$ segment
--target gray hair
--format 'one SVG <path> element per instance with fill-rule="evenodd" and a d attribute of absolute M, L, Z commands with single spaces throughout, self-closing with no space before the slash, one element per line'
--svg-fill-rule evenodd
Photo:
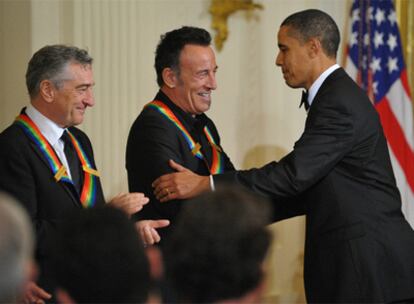
<path fill-rule="evenodd" d="M 339 30 L 336 23 L 329 15 L 322 11 L 314 9 L 309 9 L 295 13 L 289 16 L 282 22 L 281 26 L 287 26 L 294 30 L 289 33 L 303 43 L 308 41 L 311 38 L 318 38 L 326 55 L 332 58 L 336 58 L 337 51 L 339 46 L 340 38 Z"/>
<path fill-rule="evenodd" d="M 27 263 L 32 259 L 33 253 L 33 233 L 30 221 L 28 215 L 18 202 L 11 197 L 5 194 L 0 192 L 0 303 L 10 302 L 14 302 L 19 295 L 23 292 L 23 285 L 26 279 Z"/>
<path fill-rule="evenodd" d="M 65 70 L 69 63 L 77 63 L 83 65 L 91 65 L 94 59 L 89 55 L 87 51 L 73 46 L 59 45 L 50 45 L 42 48 L 33 55 L 29 62 L 26 74 L 26 84 L 29 94 L 32 99 L 38 95 L 40 87 L 40 83 L 44 80 L 50 80 L 58 90 L 62 86 L 64 79 L 65 81 L 64 74 Z"/>

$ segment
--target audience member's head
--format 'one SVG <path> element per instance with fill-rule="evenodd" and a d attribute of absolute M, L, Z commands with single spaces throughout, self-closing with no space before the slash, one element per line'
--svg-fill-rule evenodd
<path fill-rule="evenodd" d="M 0 303 L 12 303 L 19 299 L 23 293 L 26 283 L 30 280 L 33 275 L 33 233 L 29 218 L 24 209 L 12 198 L 0 192 Z"/>
<path fill-rule="evenodd" d="M 228 188 L 205 194 L 195 199 L 185 206 L 178 220 L 177 227 L 168 243 L 164 253 L 166 274 L 168 280 L 174 290 L 179 301 L 196 303 L 215 302 L 230 300 L 238 302 L 258 302 L 264 277 L 263 262 L 271 242 L 271 236 L 265 225 L 269 222 L 270 213 L 269 204 L 239 189 Z"/>
<path fill-rule="evenodd" d="M 56 279 L 60 290 L 57 294 L 57 299 L 66 303 L 68 298 L 78 303 L 94 302 L 99 303 L 141 303 L 147 300 L 150 283 L 149 266 L 142 242 L 134 225 L 121 210 L 108 207 L 82 210 L 81 213 L 69 220 L 70 224 L 63 227 L 58 243 L 56 258 Z"/>

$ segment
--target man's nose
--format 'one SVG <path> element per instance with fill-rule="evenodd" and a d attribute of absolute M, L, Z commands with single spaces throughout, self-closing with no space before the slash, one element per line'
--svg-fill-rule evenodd
<path fill-rule="evenodd" d="M 281 66 L 282 64 L 282 57 L 280 53 L 281 52 L 279 52 L 276 57 L 275 62 L 276 66 Z"/>
<path fill-rule="evenodd" d="M 89 88 L 87 91 L 86 98 L 85 96 L 84 102 L 87 106 L 91 107 L 94 106 L 95 102 L 94 95 L 92 89 L 93 88 Z"/>
<path fill-rule="evenodd" d="M 215 90 L 217 87 L 216 77 L 215 73 L 212 73 L 209 78 L 209 83 L 208 85 L 210 89 Z"/>

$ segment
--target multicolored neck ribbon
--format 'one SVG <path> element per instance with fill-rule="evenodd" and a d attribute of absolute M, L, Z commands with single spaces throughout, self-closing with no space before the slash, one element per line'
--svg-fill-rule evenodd
<path fill-rule="evenodd" d="M 56 182 L 60 182 L 60 181 L 73 184 L 72 180 L 68 176 L 66 168 L 62 164 L 54 150 L 33 121 L 25 114 L 21 114 L 16 118 L 15 123 L 21 127 L 25 133 L 36 145 L 44 156 L 48 163 Z M 74 146 L 80 161 L 84 172 L 84 182 L 80 196 L 80 200 L 84 208 L 89 208 L 94 206 L 96 202 L 97 180 L 99 174 L 97 170 L 92 167 L 92 165 L 83 149 L 78 141 L 68 129 L 67 131 Z"/>
<path fill-rule="evenodd" d="M 223 160 L 222 149 L 216 143 L 213 136 L 212 136 L 211 132 L 207 126 L 204 127 L 204 132 L 212 148 L 212 165 L 210 169 L 210 172 L 214 174 L 218 174 L 223 173 L 223 165 L 224 161 Z"/>
<path fill-rule="evenodd" d="M 201 145 L 195 141 L 187 130 L 181 122 L 166 104 L 160 101 L 156 100 L 149 103 L 144 107 L 151 107 L 157 110 L 177 127 L 185 139 L 187 143 L 192 154 L 196 157 L 205 162 L 211 174 L 218 174 L 223 173 L 223 166 L 224 162 L 221 148 L 217 145 L 211 133 L 211 132 L 207 126 L 204 127 L 204 132 L 210 145 L 212 149 L 212 163 L 210 167 L 205 157 L 201 151 Z"/>

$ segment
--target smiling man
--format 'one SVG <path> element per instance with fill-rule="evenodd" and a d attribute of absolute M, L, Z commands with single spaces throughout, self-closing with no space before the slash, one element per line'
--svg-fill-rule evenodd
<path fill-rule="evenodd" d="M 214 181 L 218 187 L 223 183 L 233 182 L 245 186 L 256 193 L 272 199 L 275 218 L 280 220 L 300 214 L 306 215 L 306 233 L 304 257 L 304 279 L 307 302 L 312 303 L 414 303 L 414 258 L 414 232 L 402 214 L 400 196 L 392 169 L 387 144 L 378 114 L 365 93 L 335 61 L 340 39 L 339 30 L 334 20 L 323 11 L 312 9 L 291 14 L 281 24 L 277 36 L 279 50 L 275 63 L 282 71 L 286 83 L 289 87 L 306 89 L 307 97 L 303 102 L 308 110 L 303 134 L 296 142 L 292 150 L 278 162 L 273 161 L 260 168 L 241 171 L 228 172 L 214 176 Z M 162 201 L 184 197 L 188 198 L 206 189 L 208 178 L 196 175 L 182 167 L 174 165 L 179 172 L 161 177 L 154 183 L 155 191 Z M 162 192 L 166 187 L 175 194 L 165 197 Z M 185 189 L 176 186 L 186 184 Z"/>
<path fill-rule="evenodd" d="M 150 202 L 136 217 L 142 219 L 155 218 L 168 218 L 171 222 L 171 226 L 159 231 L 163 241 L 174 226 L 175 219 L 185 200 L 175 200 L 168 204 L 161 204 L 153 195 L 152 182 L 160 176 L 174 171 L 169 165 L 170 158 L 182 164 L 201 175 L 205 176 L 235 169 L 220 145 L 220 138 L 214 123 L 203 113 L 209 110 L 211 103 L 211 94 L 217 87 L 215 75 L 217 68 L 214 52 L 210 46 L 211 38 L 210 34 L 203 29 L 192 27 L 183 27 L 169 32 L 162 36 L 156 50 L 155 67 L 157 75 L 157 81 L 160 89 L 153 101 L 146 105 L 132 126 L 128 139 L 126 159 L 126 167 L 128 172 L 129 190 L 143 192 L 150 198 Z M 174 195 L 166 188 L 164 195 Z"/>
<path fill-rule="evenodd" d="M 54 235 L 69 214 L 87 208 L 105 204 L 98 171 L 95 165 L 91 142 L 85 133 L 75 127 L 83 122 L 86 109 L 95 105 L 92 89 L 94 82 L 92 70 L 92 59 L 86 51 L 75 47 L 60 45 L 44 46 L 34 54 L 29 63 L 26 74 L 26 83 L 31 102 L 9 127 L 0 134 L 0 188 L 16 197 L 30 215 L 36 235 L 36 246 L 35 257 L 40 269 L 40 276 L 37 284 L 31 284 L 26 294 L 26 302 L 41 302 L 50 298 L 54 288 L 53 271 L 51 263 L 54 246 Z M 108 204 L 121 209 L 130 215 L 139 211 L 149 200 L 141 193 L 124 193 L 113 198 Z M 146 221 L 139 224 L 141 235 L 145 230 L 153 239 L 158 236 L 153 228 L 154 222 Z"/>

